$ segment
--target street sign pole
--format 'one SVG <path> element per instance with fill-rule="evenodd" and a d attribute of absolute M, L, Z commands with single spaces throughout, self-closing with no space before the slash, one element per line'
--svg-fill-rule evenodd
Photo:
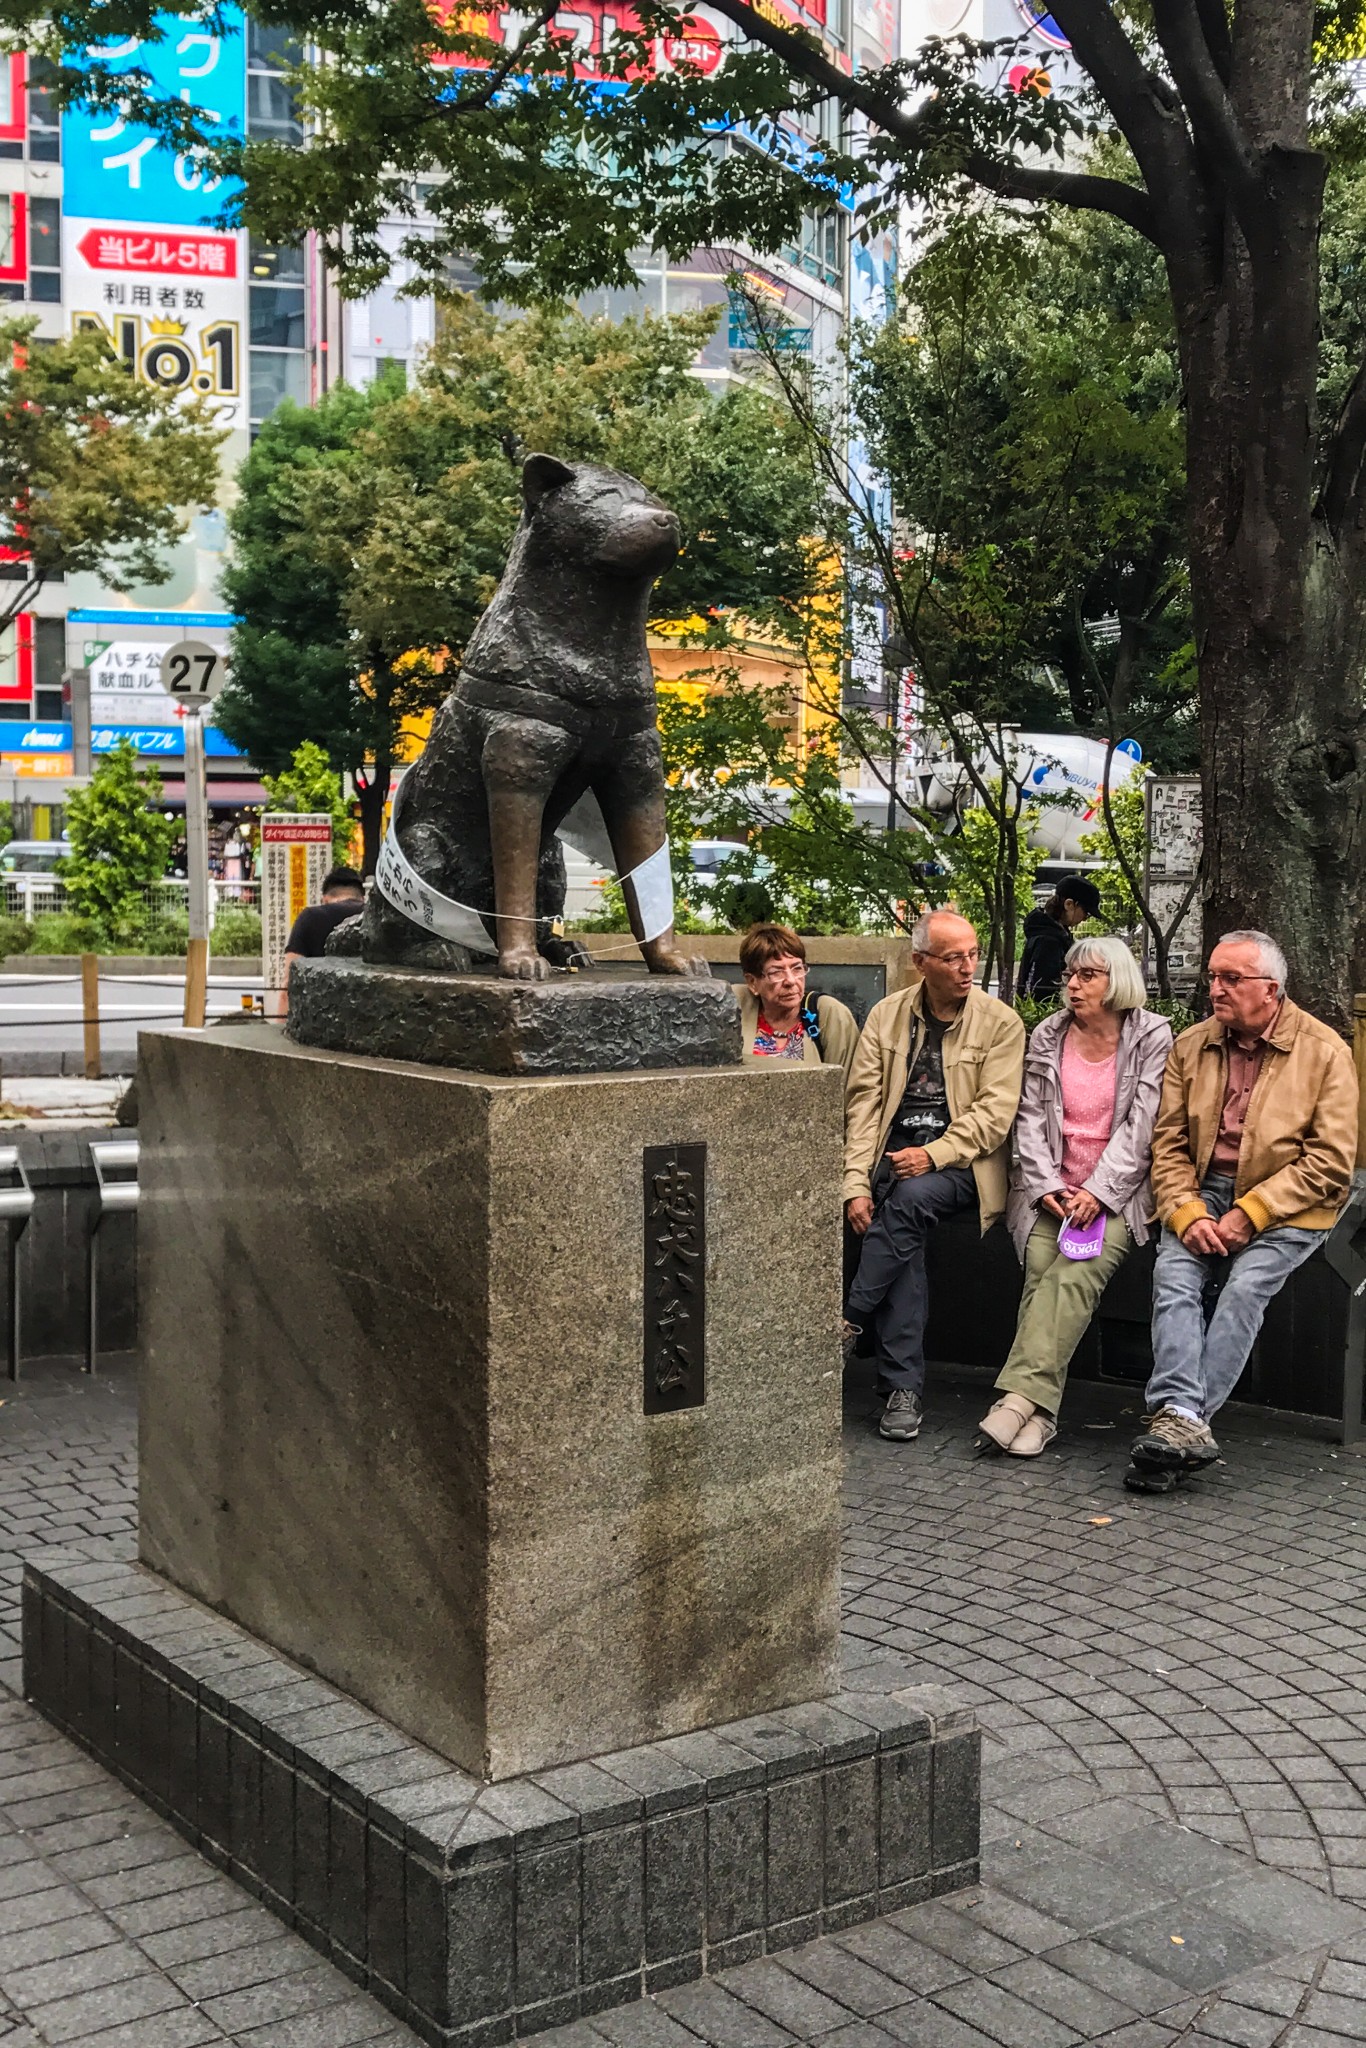
<path fill-rule="evenodd" d="M 77 777 L 88 777 L 92 771 L 91 728 L 91 685 L 89 666 L 68 668 L 63 671 L 63 689 L 72 730 L 73 772 Z"/>
<path fill-rule="evenodd" d="M 203 1028 L 206 1017 L 210 921 L 210 889 L 208 865 L 208 817 L 203 720 L 205 707 L 215 698 L 226 677 L 227 665 L 222 651 L 198 640 L 184 639 L 167 647 L 162 657 L 161 676 L 164 688 L 182 707 L 184 718 L 187 863 L 189 883 L 189 929 L 183 1022 L 187 1028 Z"/>
<path fill-rule="evenodd" d="M 186 1027 L 201 1028 L 205 1025 L 209 942 L 208 808 L 205 777 L 203 711 L 197 707 L 186 714 L 184 721 L 189 932 L 183 1022 Z"/>

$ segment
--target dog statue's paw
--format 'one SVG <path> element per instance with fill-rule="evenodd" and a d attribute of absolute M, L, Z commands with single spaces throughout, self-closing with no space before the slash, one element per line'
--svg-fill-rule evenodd
<path fill-rule="evenodd" d="M 527 981 L 541 981 L 549 979 L 554 971 L 552 965 L 535 950 L 519 950 L 499 955 L 499 972 L 501 977 Z"/>
<path fill-rule="evenodd" d="M 653 974 L 663 974 L 706 978 L 710 976 L 710 965 L 704 958 L 687 955 L 670 939 L 647 942 L 642 948 L 649 970 Z"/>

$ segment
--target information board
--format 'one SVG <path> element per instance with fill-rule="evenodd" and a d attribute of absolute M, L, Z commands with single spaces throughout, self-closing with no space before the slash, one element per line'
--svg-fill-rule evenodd
<path fill-rule="evenodd" d="M 284 952 L 289 931 L 300 910 L 321 900 L 323 878 L 332 865 L 332 820 L 328 814 L 266 812 L 262 819 L 261 899 L 263 934 L 263 972 L 268 1014 L 277 1014 L 285 985 Z"/>
<path fill-rule="evenodd" d="M 1165 931 L 1169 930 L 1187 896 L 1190 901 L 1170 937 L 1169 970 L 1175 988 L 1190 989 L 1197 981 L 1202 963 L 1202 905 L 1199 887 L 1190 887 L 1200 868 L 1203 840 L 1200 778 L 1153 776 L 1146 783 L 1147 819 L 1146 891 L 1154 914 Z M 1150 977 L 1156 974 L 1151 935 L 1145 924 L 1144 968 Z"/>

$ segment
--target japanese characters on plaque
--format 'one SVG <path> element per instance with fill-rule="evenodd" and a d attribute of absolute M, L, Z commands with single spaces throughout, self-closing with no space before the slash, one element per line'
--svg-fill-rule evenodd
<path fill-rule="evenodd" d="M 705 1398 L 706 1177 L 706 1146 L 702 1144 L 644 1147 L 644 1410 L 649 1415 L 702 1405 Z"/>

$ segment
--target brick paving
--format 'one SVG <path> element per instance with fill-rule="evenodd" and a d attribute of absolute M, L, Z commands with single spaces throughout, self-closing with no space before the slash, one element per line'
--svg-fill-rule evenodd
<path fill-rule="evenodd" d="M 979 1714 L 985 1733 L 983 1886 L 541 2036 L 552 2048 L 785 2048 L 796 2041 L 831 2048 L 1166 2048 L 1175 2041 L 1311 2048 L 1366 2040 L 1366 1462 L 1308 1434 L 1288 1433 L 1247 1411 L 1226 1426 L 1227 1463 L 1172 1497 L 1128 1497 L 1119 1486 L 1130 1426 L 1122 1392 L 1078 1388 L 1057 1444 L 1036 1463 L 973 1456 L 981 1384 L 945 1379 L 933 1388 L 921 1442 L 886 1446 L 868 1428 L 866 1395 L 853 1390 L 848 1427 L 847 1658 L 948 1685 Z M 127 1371 L 91 1382 L 55 1366 L 39 1370 L 0 1406 L 0 2048 L 190 2048 L 227 2041 L 257 2048 L 408 2048 L 417 2038 L 206 1862 L 18 1699 L 17 1558 L 50 1540 L 98 1547 L 133 1526 L 135 1400 Z"/>

